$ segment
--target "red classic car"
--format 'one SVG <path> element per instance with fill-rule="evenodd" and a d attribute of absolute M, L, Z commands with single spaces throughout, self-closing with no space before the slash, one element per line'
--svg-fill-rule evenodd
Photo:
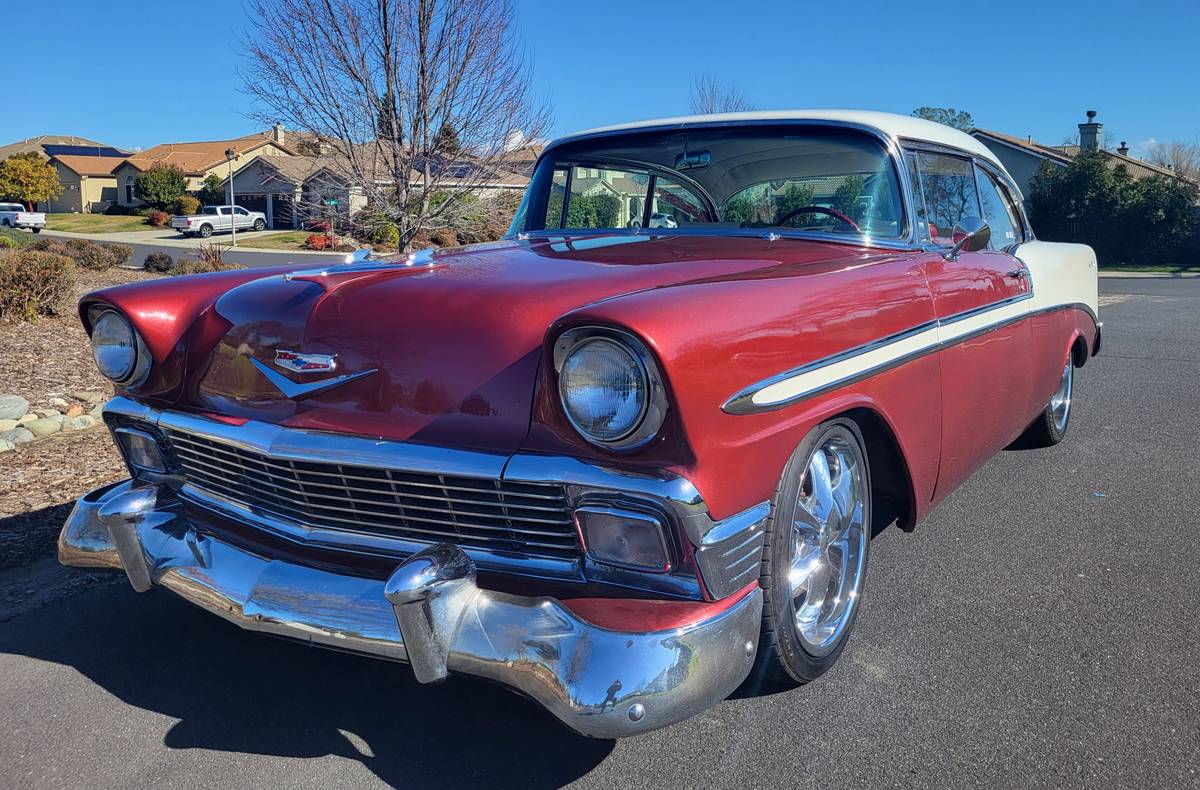
<path fill-rule="evenodd" d="M 990 456 L 1015 441 L 1048 446 L 1064 437 L 1073 404 L 1073 375 L 1100 347 L 1095 256 L 1088 247 L 1035 241 L 1012 179 L 988 150 L 966 134 L 919 119 L 867 112 L 819 111 L 678 118 L 595 130 L 547 146 L 506 241 L 384 260 L 239 271 L 139 283 L 91 293 L 79 305 L 97 363 L 119 392 L 104 413 L 131 477 L 80 499 L 60 537 L 60 559 L 66 565 L 123 569 L 137 591 L 163 587 L 241 627 L 409 663 L 421 683 L 460 673 L 498 681 L 535 699 L 572 729 L 596 737 L 624 736 L 671 724 L 714 704 L 744 683 L 804 683 L 826 671 L 843 651 L 858 611 L 872 534 L 894 522 L 907 531 Z"/>

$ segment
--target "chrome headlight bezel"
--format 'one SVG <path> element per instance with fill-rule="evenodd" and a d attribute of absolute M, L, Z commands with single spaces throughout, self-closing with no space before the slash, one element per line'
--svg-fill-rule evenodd
<path fill-rule="evenodd" d="M 629 332 L 605 327 L 579 327 L 566 330 L 554 341 L 553 358 L 559 404 L 565 417 L 577 433 L 593 445 L 607 449 L 630 450 L 642 447 L 657 436 L 665 420 L 668 404 L 666 389 L 656 361 L 643 342 Z M 573 416 L 561 378 L 566 363 L 573 353 L 593 342 L 607 342 L 615 345 L 628 354 L 638 368 L 644 391 L 639 416 L 626 431 L 612 438 L 602 438 L 586 430 Z"/>
<path fill-rule="evenodd" d="M 142 338 L 133 325 L 124 314 L 112 307 L 101 305 L 91 307 L 88 314 L 90 328 L 89 335 L 93 352 L 93 359 L 101 373 L 120 387 L 131 390 L 141 386 L 149 376 L 152 358 Z M 130 335 L 132 355 L 128 365 L 123 368 L 119 375 L 106 371 L 100 364 L 97 354 L 96 331 L 101 321 L 119 320 Z"/>

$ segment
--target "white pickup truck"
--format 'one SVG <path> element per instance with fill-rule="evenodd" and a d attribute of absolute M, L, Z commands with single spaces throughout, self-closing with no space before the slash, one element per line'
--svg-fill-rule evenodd
<path fill-rule="evenodd" d="M 226 232 L 235 229 L 262 231 L 266 226 L 266 216 L 260 212 L 251 212 L 240 206 L 204 206 L 199 214 L 173 217 L 170 226 L 188 237 L 196 235 L 206 239 L 215 232 Z"/>
<path fill-rule="evenodd" d="M 46 217 L 44 213 L 26 211 L 24 205 L 17 203 L 0 203 L 0 227 L 21 228 L 28 228 L 34 233 L 39 233 L 46 223 Z"/>

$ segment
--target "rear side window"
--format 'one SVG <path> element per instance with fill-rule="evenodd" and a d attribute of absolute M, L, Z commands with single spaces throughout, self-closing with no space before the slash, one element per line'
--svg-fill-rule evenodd
<path fill-rule="evenodd" d="M 982 217 L 972 163 L 968 160 L 953 156 L 923 152 L 918 152 L 915 157 L 918 171 L 921 196 L 923 200 L 925 215 L 923 219 L 928 226 L 928 231 L 932 241 L 938 245 L 953 246 L 953 229 L 964 217 Z"/>

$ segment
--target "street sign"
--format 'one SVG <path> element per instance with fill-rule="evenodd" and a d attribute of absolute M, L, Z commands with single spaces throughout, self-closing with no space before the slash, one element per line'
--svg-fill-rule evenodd
<path fill-rule="evenodd" d="M 326 199 L 324 202 L 325 205 L 335 207 L 339 205 L 339 199 Z"/>

